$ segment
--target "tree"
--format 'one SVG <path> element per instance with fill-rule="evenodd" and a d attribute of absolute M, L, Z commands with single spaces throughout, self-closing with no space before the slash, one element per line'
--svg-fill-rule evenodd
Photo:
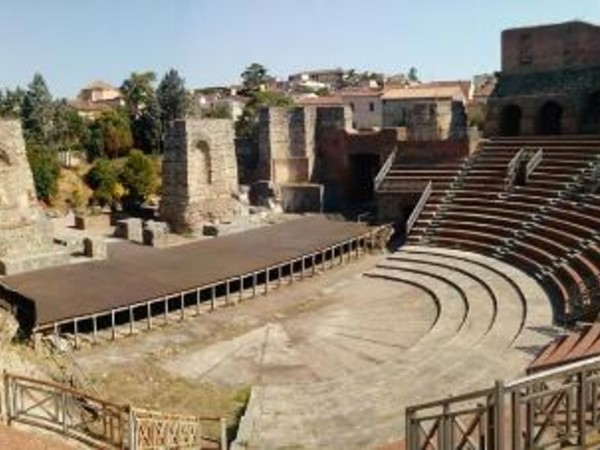
<path fill-rule="evenodd" d="M 164 76 L 160 82 L 157 89 L 156 94 L 162 114 L 162 121 L 163 125 L 171 121 L 185 117 L 188 106 L 188 97 L 185 85 L 185 81 L 175 69 L 170 69 Z"/>
<path fill-rule="evenodd" d="M 90 124 L 89 129 L 89 133 L 86 141 L 84 145 L 85 147 L 87 159 L 90 162 L 92 162 L 98 158 L 105 157 L 106 155 L 104 143 L 104 134 L 101 125 L 98 121 L 95 121 Z"/>
<path fill-rule="evenodd" d="M 267 69 L 262 65 L 257 63 L 253 63 L 245 69 L 241 76 L 243 83 L 244 88 L 243 93 L 244 95 L 251 96 L 262 89 L 266 83 L 270 80 Z"/>
<path fill-rule="evenodd" d="M 254 93 L 246 105 L 242 114 L 236 123 L 236 133 L 237 137 L 253 139 L 257 140 L 258 113 L 261 108 L 268 107 L 289 107 L 295 105 L 292 98 L 282 93 L 270 91 L 260 91 Z"/>
<path fill-rule="evenodd" d="M 212 108 L 204 113 L 203 116 L 209 118 L 232 119 L 232 113 L 231 108 L 229 104 L 224 102 L 220 102 L 215 104 Z"/>
<path fill-rule="evenodd" d="M 118 199 L 118 192 L 117 188 L 118 184 L 118 176 L 114 166 L 108 159 L 98 159 L 89 171 L 85 174 L 85 182 L 93 191 L 92 199 L 98 204 L 102 206 L 111 205 Z"/>
<path fill-rule="evenodd" d="M 146 106 L 149 98 L 155 96 L 154 87 L 154 83 L 156 80 L 156 73 L 149 71 L 145 72 L 133 72 L 128 79 L 123 82 L 121 88 L 129 113 L 129 115 L 135 118 L 138 117 Z"/>
<path fill-rule="evenodd" d="M 58 190 L 58 179 L 60 175 L 60 165 L 55 151 L 36 144 L 28 144 L 27 154 L 31 169 L 38 198 L 50 204 L 52 199 L 56 194 Z"/>
<path fill-rule="evenodd" d="M 119 178 L 126 191 L 126 197 L 127 203 L 133 206 L 139 206 L 151 195 L 155 193 L 158 187 L 158 177 L 156 168 L 152 159 L 139 150 L 132 150 L 122 170 Z"/>
<path fill-rule="evenodd" d="M 141 148 L 146 153 L 160 153 L 162 137 L 161 112 L 156 96 L 152 96 L 148 100 L 147 104 L 141 115 L 132 121 L 132 131 L 136 148 Z"/>
<path fill-rule="evenodd" d="M 23 101 L 25 95 L 25 91 L 18 87 L 14 90 L 6 89 L 0 92 L 0 117 L 15 118 L 21 118 L 21 113 Z"/>
<path fill-rule="evenodd" d="M 133 139 L 129 119 L 125 111 L 121 110 L 105 111 L 97 120 L 102 135 L 103 141 L 103 153 L 110 158 L 116 158 L 125 155 L 133 147 Z"/>
<path fill-rule="evenodd" d="M 141 149 L 148 153 L 153 153 L 160 149 L 162 131 L 161 124 L 161 112 L 154 88 L 154 84 L 156 77 L 153 72 L 135 73 L 131 74 L 130 78 L 124 81 L 121 88 L 124 94 L 125 99 L 130 120 L 134 143 L 136 147 Z"/>
<path fill-rule="evenodd" d="M 49 91 L 42 75 L 37 72 L 33 78 L 32 82 L 29 84 L 24 96 L 21 111 L 24 134 L 27 141 L 47 142 L 48 140 L 53 118 L 53 104 L 52 97 Z"/>
<path fill-rule="evenodd" d="M 85 120 L 63 99 L 54 102 L 53 109 L 53 125 L 50 131 L 49 136 L 53 146 L 60 150 L 82 150 L 89 137 L 89 129 Z"/>
<path fill-rule="evenodd" d="M 410 82 L 419 82 L 418 72 L 416 68 L 414 66 L 410 68 L 408 72 L 407 77 Z"/>

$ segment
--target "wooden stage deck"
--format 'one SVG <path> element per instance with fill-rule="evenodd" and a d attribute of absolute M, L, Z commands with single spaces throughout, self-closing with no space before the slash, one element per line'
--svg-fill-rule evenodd
<path fill-rule="evenodd" d="M 199 289 L 238 279 L 249 274 L 254 276 L 261 271 L 271 278 L 269 270 L 278 268 L 281 277 L 281 266 L 300 259 L 304 265 L 304 256 L 323 255 L 334 247 L 349 243 L 348 250 L 362 246 L 373 231 L 363 224 L 329 220 L 321 216 L 303 218 L 251 231 L 164 249 L 157 249 L 129 243 L 110 244 L 108 260 L 69 265 L 6 277 L 0 280 L 3 289 L 13 303 L 28 303 L 27 310 L 33 311 L 32 330 L 54 327 L 62 323 L 160 299 L 196 290 L 199 298 Z"/>

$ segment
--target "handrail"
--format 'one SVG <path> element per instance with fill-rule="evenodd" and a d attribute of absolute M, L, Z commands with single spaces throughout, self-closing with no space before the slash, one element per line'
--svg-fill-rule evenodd
<path fill-rule="evenodd" d="M 394 192 L 405 192 L 409 193 L 422 192 L 426 187 L 429 181 L 429 180 L 400 179 L 394 179 L 393 181 L 389 179 L 389 182 L 384 184 L 380 187 L 379 192 L 393 191 Z"/>
<path fill-rule="evenodd" d="M 387 158 L 374 180 L 374 189 L 375 191 L 379 190 L 380 186 L 391 168 L 396 158 L 398 152 L 398 148 L 396 147 Z"/>
<path fill-rule="evenodd" d="M 528 178 L 542 161 L 543 157 L 543 153 L 544 153 L 542 148 L 539 148 L 535 154 L 531 157 L 526 166 L 526 175 Z"/>
<path fill-rule="evenodd" d="M 519 166 L 523 157 L 525 153 L 525 148 L 521 148 L 510 161 L 507 166 L 507 173 L 505 181 L 505 188 L 508 188 L 513 185 L 517 175 Z"/>
<path fill-rule="evenodd" d="M 584 419 L 590 415 L 596 418 L 600 404 L 596 395 L 589 394 L 600 390 L 600 355 L 520 378 L 508 383 L 498 380 L 493 387 L 472 391 L 468 393 L 406 407 L 406 450 L 423 450 L 433 448 L 440 450 L 457 450 L 465 448 L 465 443 L 470 442 L 473 448 L 493 448 L 497 450 L 543 448 L 551 437 L 556 445 L 575 445 L 579 448 L 597 448 L 598 422 Z M 541 405 L 555 405 L 551 409 Z M 570 433 L 563 433 L 565 428 L 570 429 Z"/>
<path fill-rule="evenodd" d="M 426 185 L 425 189 L 421 195 L 419 200 L 406 223 L 405 228 L 405 235 L 408 236 L 421 213 L 431 194 L 433 184 L 431 180 Z"/>
<path fill-rule="evenodd" d="M 8 425 L 15 421 L 62 434 L 88 444 L 105 448 L 117 448 L 133 450 L 151 450 L 160 448 L 166 450 L 183 448 L 182 443 L 190 444 L 187 448 L 200 448 L 207 437 L 202 435 L 202 422 L 220 422 L 219 440 L 209 439 L 218 443 L 221 450 L 227 450 L 227 424 L 224 418 L 164 413 L 107 401 L 71 387 L 49 381 L 9 373 L 4 371 L 3 409 Z"/>

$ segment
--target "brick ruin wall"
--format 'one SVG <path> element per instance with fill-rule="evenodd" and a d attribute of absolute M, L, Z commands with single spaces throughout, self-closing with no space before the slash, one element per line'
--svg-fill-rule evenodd
<path fill-rule="evenodd" d="M 232 121 L 225 119 L 207 119 L 191 120 L 175 121 L 167 131 L 165 139 L 165 149 L 163 163 L 163 193 L 160 210 L 161 217 L 168 222 L 175 232 L 185 232 L 199 229 L 205 222 L 230 218 L 237 214 L 239 206 L 236 196 L 238 192 L 238 178 L 234 139 L 234 131 Z"/>

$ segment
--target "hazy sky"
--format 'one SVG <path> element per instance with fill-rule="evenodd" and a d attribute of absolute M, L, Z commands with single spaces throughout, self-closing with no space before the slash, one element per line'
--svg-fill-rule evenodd
<path fill-rule="evenodd" d="M 160 75 L 172 66 L 186 77 L 188 88 L 236 82 L 243 68 L 253 62 L 263 63 L 274 76 L 283 77 L 291 72 L 307 69 L 337 67 L 366 69 L 388 73 L 406 72 L 413 64 L 423 79 L 444 79 L 467 78 L 474 74 L 499 70 L 500 61 L 500 31 L 505 28 L 578 19 L 600 24 L 600 0 L 249 0 L 0 0 L 0 86 L 27 85 L 35 71 L 41 71 L 55 95 L 74 96 L 82 86 L 98 78 L 118 85 L 131 71 L 154 70 Z"/>

